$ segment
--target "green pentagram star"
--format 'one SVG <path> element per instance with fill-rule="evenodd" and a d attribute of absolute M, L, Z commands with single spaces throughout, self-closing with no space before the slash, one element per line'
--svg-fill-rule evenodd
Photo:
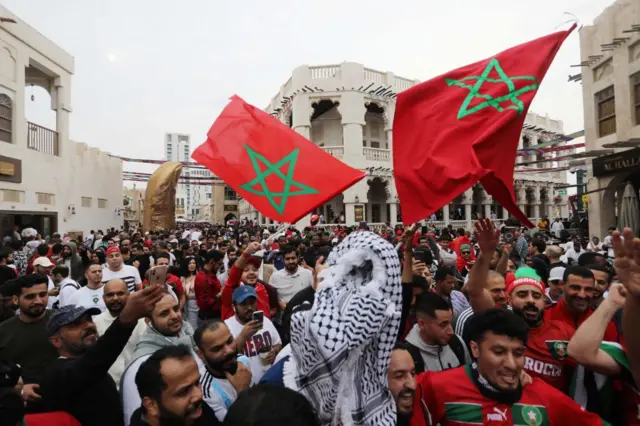
<path fill-rule="evenodd" d="M 480 76 L 472 76 L 466 77 L 460 80 L 445 79 L 448 86 L 457 86 L 469 90 L 469 93 L 465 99 L 458 112 L 457 118 L 461 119 L 467 116 L 475 113 L 487 107 L 494 107 L 498 112 L 502 112 L 506 109 L 511 109 L 516 110 L 519 116 L 525 109 L 523 102 L 517 97 L 524 93 L 537 90 L 539 86 L 538 80 L 532 76 L 518 76 L 510 77 L 506 75 L 497 59 L 493 58 L 489 63 Z M 505 95 L 493 98 L 493 96 L 479 93 L 482 86 L 485 82 L 492 83 L 503 83 L 507 85 L 509 92 Z M 533 82 L 525 87 L 516 89 L 514 80 L 527 80 Z M 469 105 L 475 97 L 477 97 L 485 100 L 469 109 Z M 488 77 L 493 69 L 495 69 L 500 78 L 496 79 Z M 511 101 L 512 105 L 504 107 L 500 104 L 506 101 Z M 472 81 L 476 80 L 475 84 L 471 85 L 465 83 L 465 81 Z"/>
<path fill-rule="evenodd" d="M 299 153 L 299 148 L 295 149 L 274 164 L 246 144 L 244 146 L 251 160 L 256 176 L 255 178 L 244 184 L 240 185 L 241 188 L 255 195 L 265 196 L 274 209 L 281 215 L 283 214 L 289 197 L 303 195 L 318 194 L 319 191 L 301 183 L 294 181 L 293 177 Z M 273 173 L 284 181 L 284 188 L 282 192 L 273 192 L 268 187 L 265 179 Z M 280 171 L 280 168 L 289 162 L 288 170 L 286 175 Z M 260 162 L 267 168 L 262 172 L 259 162 Z M 261 191 L 252 187 L 257 185 L 260 185 Z M 275 199 L 276 197 L 282 197 L 279 204 Z M 298 187 L 298 190 L 291 190 L 292 186 Z"/>

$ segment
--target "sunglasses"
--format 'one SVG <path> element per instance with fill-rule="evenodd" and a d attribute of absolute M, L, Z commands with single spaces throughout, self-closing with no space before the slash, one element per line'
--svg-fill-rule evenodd
<path fill-rule="evenodd" d="M 469 251 L 462 251 L 461 254 L 464 255 L 468 255 L 472 253 Z"/>

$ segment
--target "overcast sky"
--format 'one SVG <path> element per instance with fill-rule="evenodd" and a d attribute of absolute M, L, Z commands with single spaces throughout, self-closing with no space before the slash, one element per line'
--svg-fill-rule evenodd
<path fill-rule="evenodd" d="M 292 69 L 301 64 L 334 64 L 346 61 L 359 62 L 378 70 L 389 70 L 400 76 L 426 80 L 456 67 L 482 59 L 511 46 L 555 31 L 569 18 L 564 12 L 575 14 L 583 25 L 590 25 L 612 0 L 459 0 L 421 1 L 339 0 L 307 1 L 303 0 L 237 1 L 188 0 L 180 2 L 165 0 L 3 0 L 5 6 L 75 57 L 75 71 L 72 87 L 71 137 L 120 156 L 162 159 L 164 132 L 179 132 L 191 134 L 194 147 L 204 140 L 206 132 L 230 95 L 236 93 L 251 103 L 263 107 L 290 76 Z M 580 71 L 569 66 L 580 62 L 578 33 L 574 33 L 562 47 L 533 103 L 532 111 L 563 121 L 566 134 L 583 128 L 581 84 L 567 82 L 568 75 Z M 42 94 L 35 89 L 30 113 L 42 116 Z"/>

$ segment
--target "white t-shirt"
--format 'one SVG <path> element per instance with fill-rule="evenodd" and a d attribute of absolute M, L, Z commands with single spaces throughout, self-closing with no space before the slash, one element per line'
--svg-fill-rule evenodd
<path fill-rule="evenodd" d="M 216 416 L 220 422 L 223 422 L 228 409 L 237 398 L 237 392 L 229 380 L 214 377 L 206 368 L 203 363 L 200 373 L 201 377 L 200 382 L 202 386 L 203 394 L 203 399 L 215 413 Z M 250 368 L 249 360 L 244 356 L 240 356 L 237 360 Z"/>
<path fill-rule="evenodd" d="M 68 300 L 68 305 L 72 305 L 81 306 L 88 308 L 92 308 L 94 307 L 100 309 L 102 313 L 106 310 L 106 306 L 103 300 L 104 288 L 104 284 L 100 288 L 96 289 L 91 289 L 88 287 L 83 287 L 75 292 Z"/>
<path fill-rule="evenodd" d="M 58 296 L 59 304 L 60 308 L 64 306 L 69 305 L 69 301 L 72 295 L 79 290 L 81 286 L 73 280 L 69 278 L 65 278 L 59 285 L 60 289 L 60 292 Z"/>
<path fill-rule="evenodd" d="M 52 309 L 54 305 L 58 300 L 58 296 L 49 296 L 48 299 L 47 307 L 48 309 Z M 47 276 L 48 282 L 47 290 L 50 291 L 54 289 L 55 285 L 51 277 Z"/>
<path fill-rule="evenodd" d="M 142 283 L 138 269 L 132 266 L 123 264 L 121 269 L 118 271 L 113 271 L 106 267 L 103 271 L 103 275 L 102 282 L 105 283 L 111 280 L 116 279 L 122 279 L 126 283 L 127 287 L 130 292 L 134 292 L 136 290 L 136 286 Z"/>
<path fill-rule="evenodd" d="M 265 317 L 263 323 L 263 327 L 257 333 L 247 340 L 243 353 L 249 360 L 253 383 L 258 383 L 264 374 L 272 365 L 264 365 L 259 354 L 259 350 L 265 346 L 270 347 L 281 343 L 281 339 L 273 324 L 269 319 Z M 236 316 L 234 316 L 224 321 L 235 339 L 240 334 L 244 326 L 237 320 Z"/>
<path fill-rule="evenodd" d="M 302 267 L 298 267 L 295 273 L 291 274 L 284 268 L 273 273 L 270 278 L 269 284 L 277 290 L 278 297 L 278 301 L 282 303 L 288 303 L 295 294 L 304 289 L 313 285 L 313 277 L 312 272 Z"/>

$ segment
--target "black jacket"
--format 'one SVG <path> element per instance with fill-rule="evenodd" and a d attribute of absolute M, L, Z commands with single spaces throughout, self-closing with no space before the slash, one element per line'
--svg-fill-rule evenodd
<path fill-rule="evenodd" d="M 123 412 L 119 394 L 115 384 L 108 371 L 120 354 L 131 336 L 134 326 L 124 326 L 116 319 L 103 335 L 86 353 L 76 358 L 58 358 L 45 372 L 40 385 L 40 390 L 45 411 L 65 411 L 71 414 L 84 426 L 118 426 L 123 425 Z"/>
<path fill-rule="evenodd" d="M 200 418 L 193 423 L 193 426 L 213 426 L 222 425 L 215 415 L 214 411 L 204 402 L 202 404 L 202 414 Z M 149 426 L 148 422 L 142 418 L 142 412 L 140 407 L 132 414 L 130 426 Z"/>

